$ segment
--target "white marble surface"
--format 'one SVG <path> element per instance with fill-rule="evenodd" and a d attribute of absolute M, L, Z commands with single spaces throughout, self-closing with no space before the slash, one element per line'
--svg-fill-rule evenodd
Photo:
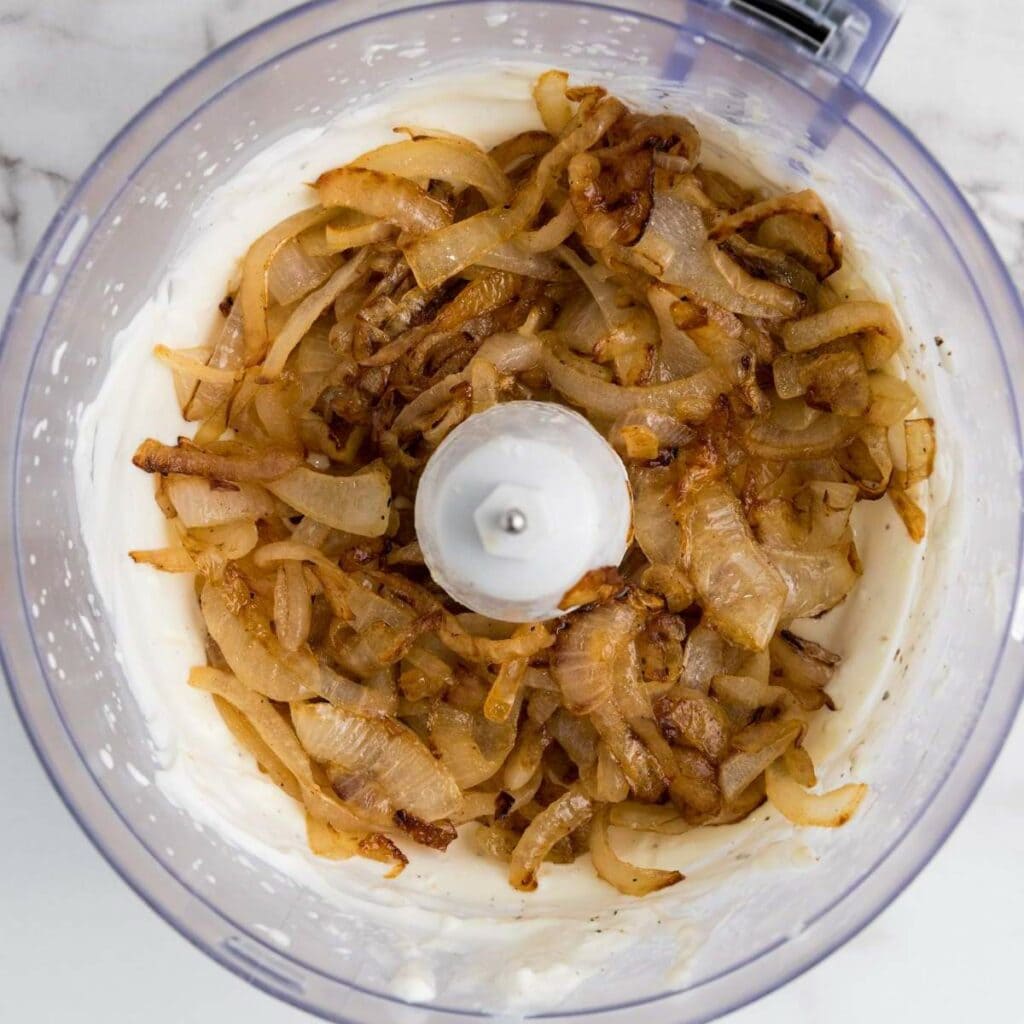
<path fill-rule="evenodd" d="M 48 785 L 2 690 L 0 694 L 0 770 L 3 816 L 0 850 L 0 1021 L 62 1020 L 188 1024 L 225 1019 L 251 1023 L 311 1021 L 244 984 L 194 950 L 127 890 L 80 833 Z M 886 912 L 840 952 L 780 991 L 729 1017 L 730 1024 L 770 1024 L 802 1019 L 838 1024 L 899 1021 L 960 1022 L 980 1015 L 990 1024 L 1019 1024 L 1024 1018 L 1017 971 L 1024 944 L 1024 726 L 1019 722 L 984 790 L 955 834 L 924 872 Z M 22 268 L 61 196 L 102 145 L 145 100 L 210 49 L 287 5 L 269 0 L 0 0 L 0 309 L 6 307 Z M 871 83 L 872 92 L 912 128 L 942 161 L 975 205 L 1017 280 L 1024 287 L 1024 3 L 1020 0 L 911 0 L 910 9 Z"/>

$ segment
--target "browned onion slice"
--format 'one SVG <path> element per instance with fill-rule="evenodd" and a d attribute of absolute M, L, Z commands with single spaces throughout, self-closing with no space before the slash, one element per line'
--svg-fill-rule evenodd
<path fill-rule="evenodd" d="M 333 528 L 362 536 L 375 537 L 384 534 L 387 528 L 391 491 L 388 475 L 382 467 L 371 468 L 367 471 L 344 477 L 323 474 L 302 466 L 274 479 L 268 486 L 274 494 L 300 513 Z"/>
<path fill-rule="evenodd" d="M 717 771 L 713 762 L 694 749 L 685 748 L 674 750 L 676 762 L 674 773 L 669 788 L 669 795 L 673 804 L 680 809 L 685 819 L 701 821 L 721 811 L 723 803 L 717 780 Z"/>
<path fill-rule="evenodd" d="M 774 381 L 777 393 L 783 400 L 803 396 L 809 406 L 837 413 L 849 417 L 858 417 L 866 414 L 872 402 L 872 395 L 869 378 L 862 358 L 857 350 L 822 353 L 785 353 L 777 357 L 773 365 Z"/>
<path fill-rule="evenodd" d="M 621 859 L 612 847 L 608 833 L 609 821 L 609 810 L 607 805 L 602 804 L 595 811 L 590 836 L 590 850 L 595 870 L 600 877 L 625 895 L 642 896 L 666 888 L 683 880 L 684 876 L 679 871 L 640 867 Z"/>
<path fill-rule="evenodd" d="M 894 487 L 888 492 L 896 510 L 903 522 L 910 538 L 915 543 L 919 543 L 924 538 L 926 525 L 926 515 L 924 511 L 905 491 L 898 487 Z"/>
<path fill-rule="evenodd" d="M 284 369 L 287 358 L 327 307 L 333 304 L 341 293 L 363 275 L 367 262 L 367 253 L 363 251 L 334 272 L 322 286 L 305 297 L 292 312 L 284 325 L 273 340 L 263 362 L 261 370 L 261 381 L 276 379 Z"/>
<path fill-rule="evenodd" d="M 314 207 L 287 218 L 271 229 L 254 242 L 246 254 L 236 304 L 239 308 L 241 321 L 244 331 L 244 348 L 235 356 L 233 344 L 225 347 L 221 356 L 215 351 L 212 361 L 220 359 L 215 365 L 250 366 L 260 361 L 266 351 L 269 340 L 267 322 L 268 296 L 268 272 L 277 253 L 284 245 L 303 231 L 327 221 L 331 215 L 320 207 Z M 190 408 L 190 418 L 200 418 L 199 408 Z M 203 396 L 197 392 L 196 402 Z"/>
<path fill-rule="evenodd" d="M 573 117 L 573 106 L 566 95 L 569 77 L 568 73 L 560 70 L 549 70 L 539 76 L 533 88 L 533 97 L 546 131 L 556 137 L 561 135 Z"/>
<path fill-rule="evenodd" d="M 787 630 L 782 630 L 770 643 L 770 653 L 772 662 L 785 679 L 800 687 L 819 689 L 830 683 L 841 657 L 812 641 L 802 638 Z"/>
<path fill-rule="evenodd" d="M 756 230 L 755 239 L 759 245 L 778 250 L 797 260 L 811 271 L 819 281 L 823 281 L 842 265 L 842 245 L 840 237 L 827 226 L 812 216 L 801 213 L 778 213 L 762 221 Z"/>
<path fill-rule="evenodd" d="M 677 474 L 671 469 L 647 469 L 636 471 L 632 476 L 634 492 L 634 535 L 637 544 L 651 563 L 673 566 L 681 561 L 683 540 L 677 508 L 679 498 Z"/>
<path fill-rule="evenodd" d="M 569 711 L 578 715 L 587 714 L 612 697 L 614 662 L 621 647 L 630 640 L 638 625 L 637 612 L 627 604 L 611 603 L 583 613 L 561 634 L 551 660 L 552 675 L 561 688 L 563 702 Z"/>
<path fill-rule="evenodd" d="M 658 385 L 629 387 L 603 382 L 572 367 L 556 351 L 546 350 L 543 355 L 543 367 L 553 387 L 570 403 L 598 416 L 612 420 L 634 409 L 645 408 L 672 413 L 684 422 L 698 422 L 710 416 L 717 399 L 731 386 L 719 369 L 712 368 L 695 373 L 688 377 Z"/>
<path fill-rule="evenodd" d="M 644 234 L 635 245 L 618 251 L 620 257 L 666 284 L 677 285 L 702 299 L 709 301 L 735 313 L 774 319 L 793 315 L 800 306 L 800 297 L 793 292 L 767 282 L 758 284 L 710 240 L 699 209 L 675 195 L 657 193 Z"/>
<path fill-rule="evenodd" d="M 489 204 L 498 205 L 507 199 L 510 186 L 504 173 L 487 153 L 467 141 L 441 137 L 424 137 L 386 145 L 362 155 L 351 163 L 356 166 L 417 181 L 421 180 L 440 179 L 479 189 Z"/>
<path fill-rule="evenodd" d="M 869 374 L 869 384 L 871 395 L 871 402 L 867 414 L 867 421 L 873 425 L 889 427 L 904 420 L 919 403 L 916 394 L 907 382 L 884 372 L 876 372 Z"/>
<path fill-rule="evenodd" d="M 783 249 L 805 259 L 821 280 L 840 267 L 842 259 L 841 243 L 833 228 L 828 210 L 817 194 L 810 189 L 799 192 L 773 197 L 753 204 L 718 220 L 711 233 L 711 237 L 717 240 L 725 239 L 737 232 L 767 224 L 769 228 L 758 235 L 761 243 Z M 814 237 L 815 231 L 824 237 Z"/>
<path fill-rule="evenodd" d="M 932 475 L 936 453 L 936 446 L 934 420 L 930 418 L 905 420 L 904 427 L 906 458 L 906 469 L 901 478 L 902 489 L 906 490 L 927 479 Z"/>
<path fill-rule="evenodd" d="M 592 812 L 592 803 L 578 788 L 570 788 L 538 814 L 530 823 L 517 844 L 512 854 L 508 879 L 514 888 L 524 891 L 531 891 L 537 888 L 537 873 L 546 855 L 555 844 L 590 819 Z"/>
<path fill-rule="evenodd" d="M 240 446 L 227 453 L 205 450 L 181 438 L 175 446 L 165 445 L 153 439 L 147 439 L 140 444 L 133 457 L 133 464 L 147 473 L 172 474 L 205 477 L 212 480 L 239 482 L 269 482 L 284 476 L 302 462 L 301 454 L 293 450 L 268 448 L 261 451 Z"/>
<path fill-rule="evenodd" d="M 442 624 L 440 635 L 442 642 L 461 657 L 470 661 L 495 664 L 528 657 L 555 644 L 555 637 L 548 632 L 544 625 L 539 623 L 531 624 L 516 635 L 507 639 L 493 639 L 488 637 L 470 635 L 452 616 L 446 616 Z"/>
<path fill-rule="evenodd" d="M 242 302 L 234 301 L 229 314 L 222 325 L 207 362 L 208 367 L 219 373 L 241 374 L 246 364 L 246 345 L 242 317 Z M 201 421 L 206 419 L 225 403 L 231 394 L 232 382 L 200 381 L 183 406 L 184 417 L 190 421 Z"/>
<path fill-rule="evenodd" d="M 339 764 L 350 770 L 369 773 L 378 781 L 393 805 L 427 821 L 438 821 L 455 812 L 461 805 L 461 793 L 455 781 L 412 731 L 394 719 L 368 717 L 324 703 L 301 703 L 293 706 L 292 717 L 299 740 L 314 760 Z"/>
<path fill-rule="evenodd" d="M 684 649 L 681 680 L 687 688 L 705 693 L 709 691 L 711 681 L 716 675 L 734 672 L 740 669 L 749 652 L 732 644 L 707 623 L 702 621 L 688 635 Z"/>
<path fill-rule="evenodd" d="M 766 769 L 766 787 L 769 802 L 790 821 L 797 825 L 836 828 L 845 824 L 853 817 L 867 793 L 868 787 L 864 783 L 848 784 L 822 794 L 811 794 L 793 778 L 783 763 L 776 761 Z"/>
<path fill-rule="evenodd" d="M 713 679 L 711 690 L 717 700 L 729 708 L 740 712 L 751 713 L 763 708 L 770 708 L 786 702 L 789 692 L 783 687 L 770 685 L 746 675 L 736 675 L 720 674 Z"/>
<path fill-rule="evenodd" d="M 857 433 L 859 422 L 830 413 L 820 413 L 804 427 L 790 428 L 779 425 L 768 418 L 754 418 L 745 424 L 741 434 L 741 442 L 746 450 L 756 456 L 777 461 L 818 458 L 830 454 L 843 446 Z"/>
<path fill-rule="evenodd" d="M 893 459 L 886 430 L 880 426 L 868 424 L 861 429 L 840 453 L 840 461 L 843 467 L 850 475 L 865 498 L 876 499 L 885 494 L 893 477 Z"/>
<path fill-rule="evenodd" d="M 325 208 L 348 207 L 368 215 L 390 221 L 406 231 L 414 234 L 435 231 L 451 223 L 452 215 L 446 205 L 434 198 L 408 178 L 349 165 L 322 173 L 315 184 L 321 202 Z"/>
<path fill-rule="evenodd" d="M 724 484 L 713 482 L 688 494 L 680 506 L 680 518 L 683 534 L 684 566 L 697 591 L 709 622 L 733 642 L 752 649 L 764 649 L 774 633 L 786 601 L 786 584 L 766 553 L 755 541 L 737 499 Z"/>
<path fill-rule="evenodd" d="M 346 804 L 328 787 L 323 785 L 291 726 L 267 699 L 244 685 L 231 674 L 207 667 L 198 667 L 191 670 L 189 678 L 190 685 L 221 697 L 239 710 L 278 759 L 293 775 L 301 791 L 303 802 L 311 815 L 341 831 L 363 830 L 366 826 L 357 809 Z"/>
<path fill-rule="evenodd" d="M 796 739 L 802 728 L 799 722 L 791 722 L 783 733 L 759 750 L 753 751 L 739 751 L 729 756 L 719 767 L 719 784 L 725 801 L 733 801 L 773 764 Z"/>
<path fill-rule="evenodd" d="M 311 624 L 311 600 L 302 565 L 295 561 L 279 566 L 275 582 L 274 601 L 274 612 L 275 632 L 282 646 L 289 651 L 296 651 L 307 641 Z"/>
<path fill-rule="evenodd" d="M 820 552 L 808 552 L 770 547 L 767 552 L 771 562 L 785 581 L 788 590 L 782 617 L 787 623 L 795 618 L 814 617 L 834 607 L 845 598 L 857 581 L 859 574 L 851 564 L 847 553 L 842 550 L 832 549 Z"/>
<path fill-rule="evenodd" d="M 337 267 L 337 260 L 326 255 L 311 255 L 301 240 L 301 236 L 280 247 L 269 268 L 267 281 L 269 296 L 274 303 L 283 306 L 291 305 L 325 282 Z M 315 227 L 311 231 L 320 230 Z"/>
<path fill-rule="evenodd" d="M 313 684 L 319 682 L 319 671 L 316 660 L 308 650 L 286 651 L 257 611 L 250 609 L 247 622 L 234 613 L 223 589 L 211 582 L 202 587 L 201 608 L 206 627 L 232 670 L 245 685 L 273 700 L 284 701 L 300 700 L 318 692 Z M 259 629 L 258 642 L 253 634 Z"/>
<path fill-rule="evenodd" d="M 542 157 L 529 181 L 519 188 L 508 206 L 487 210 L 432 233 L 416 241 L 405 250 L 406 258 L 420 286 L 431 289 L 478 260 L 483 255 L 527 228 L 537 215 L 554 180 L 575 153 L 581 152 L 593 146 L 621 116 L 625 109 L 619 101 L 606 97 L 598 102 L 591 115 L 574 128 L 572 121 L 558 143 Z"/>
<path fill-rule="evenodd" d="M 829 309 L 783 325 L 781 335 L 787 350 L 791 352 L 805 352 L 841 338 L 859 335 L 871 337 L 880 335 L 892 345 L 889 356 L 901 342 L 902 332 L 892 310 L 888 305 L 875 301 L 851 300 Z M 888 346 L 873 342 L 870 351 L 864 352 L 868 370 L 878 369 L 888 360 Z"/>
<path fill-rule="evenodd" d="M 683 689 L 676 692 L 673 699 L 666 698 L 659 707 L 659 717 L 663 728 L 670 737 L 675 737 L 682 743 L 697 750 L 712 762 L 716 763 L 722 760 L 728 751 L 732 724 L 724 708 L 716 701 L 700 691 Z"/>
<path fill-rule="evenodd" d="M 514 723 L 491 723 L 482 717 L 446 704 L 436 704 L 428 714 L 428 729 L 431 742 L 439 755 L 440 761 L 462 789 L 469 789 L 490 780 L 499 772 L 515 743 L 516 727 Z M 515 706 L 516 718 L 518 714 L 518 701 Z"/>
<path fill-rule="evenodd" d="M 685 833 L 693 827 L 682 817 L 673 805 L 652 805 L 626 800 L 611 806 L 609 810 L 609 823 L 622 828 L 668 835 L 677 835 Z"/>
<path fill-rule="evenodd" d="M 231 489 L 219 487 L 209 480 L 193 477 L 173 475 L 167 478 L 167 496 L 183 525 L 189 528 L 218 526 L 243 519 L 256 519 L 272 514 L 277 506 L 273 497 L 261 487 L 251 484 L 243 484 Z"/>

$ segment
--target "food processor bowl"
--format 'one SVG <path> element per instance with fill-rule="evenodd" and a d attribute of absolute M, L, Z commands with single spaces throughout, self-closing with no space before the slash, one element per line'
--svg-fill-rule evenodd
<path fill-rule="evenodd" d="M 0 413 L 5 441 L 0 460 L 12 529 L 0 552 L 0 579 L 9 602 L 0 629 L 6 675 L 36 751 L 75 818 L 123 878 L 165 919 L 219 962 L 274 995 L 332 1020 L 409 1024 L 503 1014 L 472 981 L 477 964 L 432 951 L 437 992 L 421 1006 L 397 997 L 390 983 L 396 965 L 377 955 L 387 942 L 371 921 L 339 914 L 319 896 L 261 862 L 242 868 L 232 843 L 190 821 L 151 780 L 161 767 L 145 719 L 119 662 L 110 620 L 94 592 L 70 468 L 82 409 L 95 398 L 111 362 L 111 341 L 150 296 L 205 198 L 260 150 L 291 132 L 316 127 L 427 71 L 505 61 L 569 68 L 583 80 L 607 81 L 634 104 L 692 114 L 709 136 L 757 154 L 760 167 L 777 180 L 819 189 L 853 240 L 871 250 L 871 272 L 887 285 L 908 326 L 909 371 L 937 421 L 946 492 L 932 495 L 930 532 L 891 699 L 879 702 L 856 761 L 871 764 L 871 796 L 854 823 L 817 843 L 815 867 L 752 890 L 695 949 L 681 972 L 666 976 L 664 957 L 623 953 L 570 991 L 530 1010 L 558 1022 L 589 1014 L 605 1022 L 705 1021 L 770 991 L 828 954 L 881 911 L 921 869 L 961 817 L 995 758 L 1021 698 L 1024 615 L 1015 616 L 1021 563 L 1021 382 L 1024 378 L 1024 314 L 1008 274 L 962 195 L 915 138 L 864 92 L 864 81 L 895 23 L 895 4 L 877 0 L 799 4 L 682 0 L 391 3 L 321 0 L 285 13 L 217 51 L 155 98 L 109 145 L 69 195 L 32 259 L 6 321 L 0 367 Z"/>

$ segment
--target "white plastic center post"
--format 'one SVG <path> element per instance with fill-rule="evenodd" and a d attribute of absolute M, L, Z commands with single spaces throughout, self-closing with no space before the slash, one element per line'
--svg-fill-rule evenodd
<path fill-rule="evenodd" d="M 590 570 L 618 565 L 626 550 L 632 515 L 631 493 L 625 468 L 615 451 L 581 415 L 554 403 L 518 401 L 495 406 L 455 427 L 429 460 L 420 482 L 415 509 L 416 532 L 427 566 L 436 582 L 461 604 L 494 619 L 512 622 L 538 621 L 565 613 L 559 607 L 565 594 Z"/>

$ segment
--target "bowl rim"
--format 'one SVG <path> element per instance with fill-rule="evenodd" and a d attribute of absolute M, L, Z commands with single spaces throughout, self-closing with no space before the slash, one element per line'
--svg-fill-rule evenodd
<path fill-rule="evenodd" d="M 720 1003 L 710 1014 L 687 1018 L 695 1024 L 732 1011 L 771 993 L 825 959 L 877 917 L 930 861 L 966 813 L 997 759 L 1024 696 L 1024 657 L 1016 655 L 1016 689 L 1004 696 L 1003 707 L 992 708 L 992 690 L 997 676 L 1005 670 L 1016 606 L 1008 614 L 994 665 L 973 723 L 919 811 L 868 869 L 804 925 L 811 928 L 872 881 L 877 892 L 822 944 L 798 956 L 793 965 L 776 970 L 768 982 Z M 57 794 L 92 844 L 136 894 L 193 945 L 254 986 L 301 1009 L 346 1024 L 349 1019 L 292 991 L 274 986 L 226 955 L 219 945 L 207 944 L 185 917 L 171 908 L 169 899 L 155 897 L 119 845 L 100 837 L 83 805 L 87 800 L 70 794 L 68 777 L 56 766 L 12 671 L 9 634 L 24 624 L 12 616 L 0 619 L 0 667 L 29 740 Z M 252 41 L 323 7 L 342 6 L 345 0 L 310 0 L 260 23 L 207 54 L 160 91 L 113 136 L 65 196 L 28 261 L 0 331 L 0 360 L 6 361 L 10 342 L 36 272 L 71 229 L 77 201 L 112 155 L 133 141 L 134 133 L 179 96 L 183 88 Z M 106 191 L 103 210 L 94 219 L 58 287 L 48 297 L 49 313 L 36 337 L 26 376 L 17 382 L 23 397 L 52 313 L 93 232 L 111 206 L 157 150 L 205 108 L 241 82 L 289 54 L 352 29 L 410 13 L 483 4 L 483 0 L 416 0 L 336 25 L 328 31 L 309 36 L 236 75 L 225 67 L 215 89 L 151 145 L 126 177 Z M 78 783 L 94 789 L 132 840 L 181 893 L 273 955 L 331 982 L 402 1007 L 421 1008 L 465 1018 L 488 1019 L 488 1014 L 426 1003 L 413 1003 L 329 974 L 294 957 L 237 922 L 192 889 L 154 855 L 102 789 L 66 725 L 53 695 L 33 631 L 27 628 L 28 639 L 63 734 L 77 756 Z M 980 221 L 949 175 L 909 129 L 850 78 L 831 72 L 838 86 L 888 125 L 951 197 L 997 275 L 988 285 L 1003 292 L 1019 328 L 1024 328 L 1024 305 L 1007 269 Z M 552 6 L 585 8 L 650 21 L 692 36 L 702 36 L 756 64 L 817 102 L 820 98 L 776 64 L 736 48 L 727 37 L 676 23 L 652 13 L 598 0 L 546 0 Z M 589 1010 L 562 1010 L 532 1015 L 539 1019 L 568 1019 L 614 1013 L 679 998 L 751 966 L 789 943 L 785 938 L 693 986 Z M 1008 385 L 1015 420 L 1017 449 L 1021 452 L 1020 399 L 1003 345 L 1004 337 L 993 321 L 978 281 L 945 227 L 940 224 L 989 323 Z M 893 861 L 930 812 L 940 819 L 923 842 L 899 865 Z M 22 610 L 27 607 L 18 549 L 20 536 L 16 506 L 12 515 L 11 546 Z M 978 737 L 986 714 L 997 719 L 986 724 L 981 764 L 964 767 L 964 752 Z M 919 196 L 919 190 L 861 129 L 844 118 L 846 126 L 885 158 L 910 192 Z M 937 815 L 934 802 L 959 773 L 958 804 Z M 1019 524 L 1013 594 L 1020 594 L 1024 517 Z M 10 452 L 12 503 L 19 489 L 17 447 Z M 515 0 L 524 5 L 543 6 L 545 0 Z M 1012 337 L 1022 349 L 1020 329 Z M 884 866 L 892 878 L 879 877 Z"/>

